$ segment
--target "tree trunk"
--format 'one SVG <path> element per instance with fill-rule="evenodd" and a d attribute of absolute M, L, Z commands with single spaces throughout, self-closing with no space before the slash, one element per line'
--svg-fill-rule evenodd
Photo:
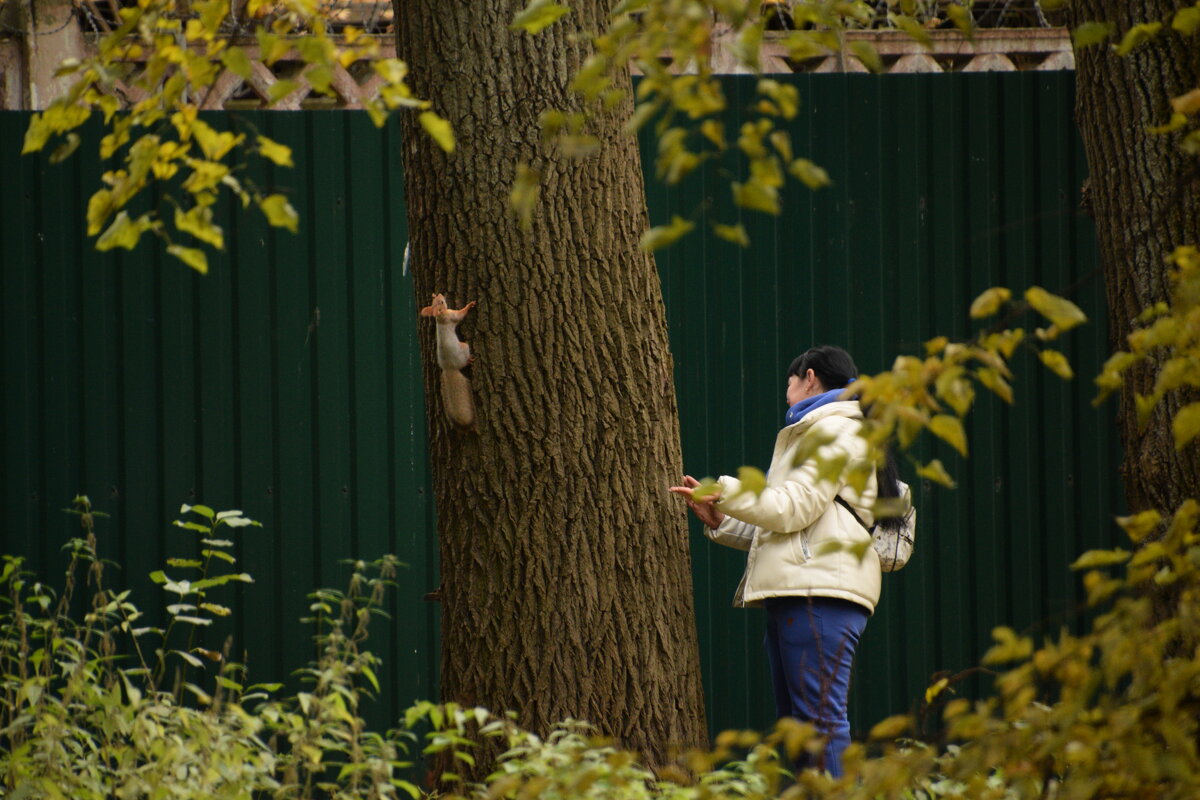
<path fill-rule="evenodd" d="M 445 416 L 434 359 L 433 322 L 421 321 L 430 445 L 440 544 L 442 587 L 442 693 L 445 700 L 519 711 L 521 721 L 538 731 L 565 717 L 584 718 L 653 760 L 662 760 L 672 746 L 701 744 L 705 730 L 685 510 L 666 493 L 681 472 L 678 420 L 661 289 L 653 260 L 636 246 L 648 222 L 637 142 L 621 133 L 622 114 L 593 123 L 602 145 L 599 155 L 578 161 L 550 155 L 539 140 L 538 116 L 545 108 L 578 106 L 565 87 L 589 51 L 587 33 L 601 27 L 605 5 L 595 0 L 571 3 L 572 13 L 535 37 L 508 29 L 518 3 L 447 3 L 440 0 L 395 0 L 398 55 L 411 66 L 411 84 L 455 129 L 458 149 L 447 157 L 406 113 L 403 149 L 414 290 L 420 306 L 442 291 L 452 307 L 479 301 L 458 330 L 477 358 L 468 370 L 478 415 L 475 431 L 452 430 Z M 541 199 L 528 232 L 520 230 L 507 202 L 519 162 L 529 162 L 544 175 Z"/>
<path fill-rule="evenodd" d="M 1107 293 L 1110 330 L 1114 349 L 1123 349 L 1140 311 L 1169 296 L 1166 258 L 1177 245 L 1200 244 L 1200 177 L 1197 160 L 1178 149 L 1180 134 L 1153 135 L 1146 128 L 1163 124 L 1171 118 L 1169 99 L 1197 87 L 1199 51 L 1194 38 L 1186 39 L 1169 28 L 1177 3 L 1166 0 L 1074 0 L 1070 13 L 1072 27 L 1086 20 L 1114 22 L 1120 34 L 1139 22 L 1165 21 L 1163 33 L 1125 57 L 1117 57 L 1107 44 L 1082 49 L 1076 53 L 1077 87 L 1076 114 L 1090 168 L 1088 199 L 1093 211 Z M 1132 511 L 1154 508 L 1172 512 L 1187 497 L 1200 497 L 1200 452 L 1194 444 L 1176 453 L 1170 420 L 1187 398 L 1168 397 L 1155 412 L 1144 432 L 1139 432 L 1133 396 L 1151 393 L 1156 369 L 1148 365 L 1132 375 L 1121 395 L 1120 425 L 1124 456 L 1122 471 L 1127 501 Z"/>

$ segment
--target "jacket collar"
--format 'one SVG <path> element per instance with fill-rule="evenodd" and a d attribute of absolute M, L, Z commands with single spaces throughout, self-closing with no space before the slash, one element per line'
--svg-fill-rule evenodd
<path fill-rule="evenodd" d="M 860 404 L 856 399 L 831 402 L 814 409 L 797 422 L 782 429 L 791 433 L 802 433 L 806 431 L 816 422 L 827 417 L 838 416 L 854 419 L 864 419 Z"/>

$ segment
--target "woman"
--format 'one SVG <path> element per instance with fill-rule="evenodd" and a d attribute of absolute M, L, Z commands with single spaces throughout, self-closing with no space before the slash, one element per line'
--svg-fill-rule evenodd
<path fill-rule="evenodd" d="M 691 497 L 699 482 L 690 476 L 669 491 L 682 495 L 706 528 L 706 535 L 715 542 L 748 551 L 746 569 L 735 598 L 736 606 L 764 605 L 769 616 L 765 641 L 778 714 L 812 722 L 828 741 L 816 766 L 841 776 L 841 755 L 849 743 L 848 693 L 854 650 L 880 596 L 881 562 L 869 543 L 877 481 L 873 475 L 859 494 L 842 479 L 819 479 L 817 458 L 794 464 L 799 448 L 824 442 L 817 451 L 822 459 L 846 458 L 846 464 L 860 463 L 869 456 L 867 444 L 858 434 L 863 416 L 858 400 L 839 399 L 844 389 L 859 374 L 850 355 L 839 347 L 823 346 L 810 349 L 792 361 L 787 373 L 787 416 L 776 442 L 765 489 L 758 495 L 742 491 L 739 480 L 725 475 L 719 479 L 719 492 L 700 502 Z M 889 475 L 886 480 L 894 494 L 894 479 Z"/>

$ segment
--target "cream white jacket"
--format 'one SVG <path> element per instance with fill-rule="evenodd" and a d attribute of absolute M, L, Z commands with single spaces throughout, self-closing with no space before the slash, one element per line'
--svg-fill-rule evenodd
<path fill-rule="evenodd" d="M 851 463 L 867 458 L 867 444 L 858 434 L 863 416 L 857 400 L 831 402 L 817 408 L 778 433 L 765 488 L 757 497 L 749 492 L 740 493 L 741 481 L 729 476 L 721 476 L 722 496 L 716 507 L 727 516 L 718 528 L 704 531 L 715 542 L 748 551 L 746 568 L 733 603 L 738 606 L 759 605 L 764 598 L 784 596 L 814 596 L 840 598 L 857 603 L 873 612 L 880 596 L 881 566 L 868 533 L 846 508 L 833 501 L 839 495 L 854 507 L 860 518 L 869 525 L 873 522 L 871 509 L 877 491 L 873 474 L 861 496 L 843 482 L 819 480 L 815 458 L 793 467 L 794 454 L 807 436 L 831 440 L 817 451 L 823 459 L 845 456 Z"/>

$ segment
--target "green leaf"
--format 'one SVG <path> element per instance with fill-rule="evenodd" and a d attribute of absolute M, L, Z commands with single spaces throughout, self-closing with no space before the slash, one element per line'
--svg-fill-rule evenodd
<path fill-rule="evenodd" d="M 970 317 L 974 319 L 984 318 L 995 314 L 1003 304 L 1011 298 L 1011 291 L 1004 287 L 993 287 L 984 291 L 972 302 L 969 312 Z"/>
<path fill-rule="evenodd" d="M 267 95 L 268 105 L 274 105 L 302 87 L 298 81 L 290 79 L 282 79 L 273 84 L 268 88 Z"/>
<path fill-rule="evenodd" d="M 942 464 L 939 459 L 934 459 L 927 464 L 918 467 L 916 471 L 918 475 L 948 488 L 954 488 L 955 483 Z"/>
<path fill-rule="evenodd" d="M 195 559 L 175 558 L 169 558 L 165 561 L 170 566 L 184 568 L 199 568 L 203 566 L 203 562 Z M 156 573 L 161 575 L 163 573 Z"/>
<path fill-rule="evenodd" d="M 1076 49 L 1081 49 L 1102 43 L 1113 35 L 1116 29 L 1112 23 L 1104 22 L 1089 21 L 1081 24 L 1072 31 L 1073 44 Z"/>
<path fill-rule="evenodd" d="M 216 512 L 210 507 L 200 504 L 193 505 L 183 504 L 180 509 L 179 514 L 185 514 L 189 512 L 194 512 L 210 520 L 214 519 Z"/>
<path fill-rule="evenodd" d="M 746 230 L 744 224 L 740 223 L 736 225 L 727 225 L 714 223 L 712 227 L 714 232 L 718 237 L 743 247 L 748 247 L 750 244 L 750 240 Z"/>
<path fill-rule="evenodd" d="M 1073 379 L 1073 372 L 1069 362 L 1063 353 L 1058 351 L 1049 349 L 1044 349 L 1039 352 L 1039 357 L 1043 364 L 1060 377 L 1067 381 Z"/>
<path fill-rule="evenodd" d="M 431 136 L 441 149 L 447 153 L 452 153 L 455 148 L 455 139 L 452 127 L 449 122 L 431 111 L 424 111 L 418 117 L 420 123 L 427 133 Z"/>
<path fill-rule="evenodd" d="M 965 457 L 967 456 L 967 442 L 965 432 L 961 422 L 957 417 L 945 414 L 937 414 L 929 421 L 928 427 L 931 432 L 951 445 L 961 454 Z"/>
<path fill-rule="evenodd" d="M 208 268 L 207 258 L 204 252 L 198 249 L 185 247 L 178 245 L 172 245 L 167 248 L 168 253 L 178 258 L 186 264 L 201 274 L 207 274 Z"/>
<path fill-rule="evenodd" d="M 756 468 L 747 466 L 739 467 L 737 476 L 740 483 L 742 492 L 748 492 L 758 496 L 766 487 L 766 476 L 762 471 Z"/>
<path fill-rule="evenodd" d="M 285 228 L 294 234 L 298 232 L 298 214 L 283 194 L 274 194 L 259 200 L 259 206 L 271 226 Z"/>
<path fill-rule="evenodd" d="M 131 220 L 126 212 L 122 210 L 118 214 L 109 227 L 99 238 L 96 243 L 97 250 L 106 251 L 116 247 L 132 250 L 137 244 L 142 233 L 157 227 L 156 223 L 151 220 L 149 213 L 144 214 L 135 221 Z"/>
<path fill-rule="evenodd" d="M 1200 403 L 1192 403 L 1179 410 L 1175 416 L 1172 424 L 1176 449 L 1181 450 L 1200 433 Z"/>
<path fill-rule="evenodd" d="M 243 79 L 249 80 L 252 74 L 252 66 L 250 60 L 243 49 L 239 47 L 229 47 L 221 54 L 221 60 L 225 67 Z"/>
<path fill-rule="evenodd" d="M 1112 550 L 1094 550 L 1088 551 L 1079 556 L 1069 567 L 1073 570 L 1089 569 L 1110 566 L 1126 562 L 1131 556 L 1131 552 L 1121 549 Z"/>
<path fill-rule="evenodd" d="M 1033 286 L 1026 290 L 1025 299 L 1031 306 L 1049 320 L 1061 331 L 1065 332 L 1087 321 L 1087 317 L 1080 308 L 1069 300 L 1053 294 L 1038 286 Z"/>
<path fill-rule="evenodd" d="M 523 30 L 531 35 L 536 34 L 556 21 L 571 10 L 567 7 L 559 4 L 553 0 L 531 0 L 528 6 L 517 14 L 509 26 L 511 30 Z"/>
<path fill-rule="evenodd" d="M 848 47 L 852 54 L 872 73 L 883 73 L 885 68 L 883 61 L 875 47 L 867 41 L 861 40 L 856 40 L 849 43 Z"/>
<path fill-rule="evenodd" d="M 639 246 L 642 251 L 651 252 L 676 241 L 694 229 L 695 223 L 684 219 L 675 214 L 668 225 L 657 226 L 650 229 L 642 236 Z"/>
<path fill-rule="evenodd" d="M 276 165 L 284 167 L 293 167 L 292 152 L 291 148 L 276 142 L 260 134 L 257 138 L 257 142 L 260 154 L 275 163 Z"/>
<path fill-rule="evenodd" d="M 1151 39 L 1156 36 L 1163 26 L 1161 22 L 1153 22 L 1151 23 L 1142 23 L 1134 26 L 1127 30 L 1116 50 L 1117 56 L 1124 56 Z"/>
<path fill-rule="evenodd" d="M 174 655 L 178 656 L 194 667 L 201 668 L 203 667 L 203 662 L 193 655 L 184 651 L 177 650 L 173 650 L 169 652 Z"/>
<path fill-rule="evenodd" d="M 157 570 L 151 572 L 149 575 L 150 580 L 156 584 L 163 584 L 169 581 L 163 570 Z"/>

